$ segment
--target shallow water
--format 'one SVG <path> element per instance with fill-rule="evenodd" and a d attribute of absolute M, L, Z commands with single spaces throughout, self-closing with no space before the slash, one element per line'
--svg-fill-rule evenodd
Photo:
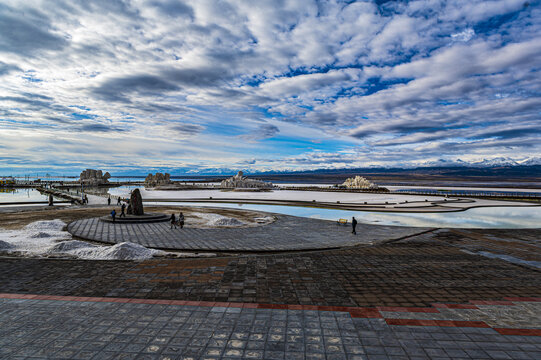
<path fill-rule="evenodd" d="M 0 188 L 0 206 L 2 203 L 19 202 L 26 202 L 47 201 L 48 197 L 45 195 L 40 194 L 37 190 L 30 188 Z"/>
<path fill-rule="evenodd" d="M 247 204 L 203 203 L 177 202 L 170 203 L 145 203 L 145 205 L 170 205 L 220 207 L 270 212 L 303 217 L 316 218 L 336 221 L 341 218 L 350 219 L 354 216 L 361 223 L 397 226 L 451 228 L 541 228 L 541 206 L 527 207 L 497 207 L 475 208 L 459 212 L 431 213 L 398 213 L 362 211 L 356 211 L 290 206 Z"/>

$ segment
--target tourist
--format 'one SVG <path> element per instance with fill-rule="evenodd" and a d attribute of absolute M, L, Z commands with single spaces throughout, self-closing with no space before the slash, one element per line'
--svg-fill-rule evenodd
<path fill-rule="evenodd" d="M 116 211 L 113 209 L 111 212 L 112 221 L 114 224 L 116 217 Z"/>
<path fill-rule="evenodd" d="M 85 204 L 88 204 L 88 197 L 85 193 L 85 197 L 84 200 Z"/>
<path fill-rule="evenodd" d="M 183 229 L 184 224 L 184 220 L 185 220 L 184 216 L 182 212 L 180 212 L 179 217 L 178 223 L 181 229 Z"/>
<path fill-rule="evenodd" d="M 109 207 L 111 203 L 111 197 L 109 196 L 107 201 L 108 205 Z"/>
<path fill-rule="evenodd" d="M 117 205 L 120 205 L 121 203 L 121 199 L 119 196 L 117 199 Z"/>
<path fill-rule="evenodd" d="M 170 228 L 173 229 L 174 226 L 175 230 L 177 228 L 175 214 L 173 213 L 170 218 L 171 226 Z"/>
<path fill-rule="evenodd" d="M 124 203 L 122 203 L 121 208 L 121 213 L 119 217 L 126 217 L 125 212 L 126 204 Z"/>
<path fill-rule="evenodd" d="M 354 216 L 353 218 L 352 216 L 352 234 L 356 234 L 356 231 L 357 221 Z"/>

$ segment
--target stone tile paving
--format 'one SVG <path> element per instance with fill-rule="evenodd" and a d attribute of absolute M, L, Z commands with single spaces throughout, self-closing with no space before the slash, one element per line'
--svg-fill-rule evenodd
<path fill-rule="evenodd" d="M 83 261 L 48 259 L 3 259 L 0 263 L 0 292 L 86 296 L 103 296 L 141 298 L 266 303 L 347 306 L 377 306 L 430 307 L 434 303 L 466 303 L 472 300 L 500 300 L 504 297 L 541 297 L 541 278 L 539 270 L 515 265 L 504 261 L 465 253 L 459 248 L 445 244 L 430 232 L 400 242 L 372 247 L 359 247 L 341 250 L 261 256 L 240 256 L 206 259 L 165 259 L 140 262 L 106 261 Z"/>
<path fill-rule="evenodd" d="M 139 262 L 119 261 L 82 261 L 51 259 L 1 259 L 0 264 L 0 293 L 65 295 L 69 297 L 0 294 L 0 359 L 369 359 L 541 359 L 541 278 L 537 269 L 463 252 L 456 242 L 456 233 L 446 238 L 444 229 L 377 246 L 303 253 L 260 256 L 240 256 L 206 259 L 174 259 Z M 523 229 L 505 235 L 509 242 L 529 236 Z M 104 296 L 108 298 L 79 298 L 84 296 Z"/>
<path fill-rule="evenodd" d="M 541 229 L 453 229 L 451 230 L 438 230 L 434 232 L 434 238 L 465 249 L 473 252 L 497 254 L 503 254 L 506 256 L 510 256 L 525 263 L 529 262 L 532 265 L 541 268 Z"/>
<path fill-rule="evenodd" d="M 541 359 L 541 336 L 505 335 L 489 327 L 457 326 L 390 325 L 389 319 L 358 317 L 344 311 L 329 311 L 255 308 L 161 304 L 15 299 L 0 299 L 0 358 L 11 359 L 270 359 L 511 359 Z"/>
<path fill-rule="evenodd" d="M 351 227 L 339 225 L 333 221 L 305 218 L 275 214 L 276 221 L 271 224 L 254 227 L 201 229 L 186 227 L 182 229 L 170 229 L 170 224 L 166 222 L 135 224 L 128 224 L 112 223 L 101 221 L 97 218 L 93 218 L 74 221 L 68 225 L 68 232 L 80 238 L 112 244 L 124 242 L 132 242 L 148 247 L 164 249 L 188 250 L 225 251 L 272 251 L 324 249 L 375 243 L 403 238 L 428 231 L 430 228 L 420 228 L 389 226 L 378 226 L 366 224 L 358 224 L 357 229 L 358 236 L 351 234 Z"/>

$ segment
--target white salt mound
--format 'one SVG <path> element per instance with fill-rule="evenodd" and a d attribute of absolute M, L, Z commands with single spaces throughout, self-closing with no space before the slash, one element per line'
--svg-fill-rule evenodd
<path fill-rule="evenodd" d="M 59 219 L 47 221 L 38 221 L 31 223 L 19 230 L 6 230 L 0 229 L 0 251 L 5 251 L 9 253 L 16 253 L 24 255 L 37 256 L 67 256 L 82 259 L 109 260 L 138 260 L 149 259 L 156 255 L 166 254 L 161 251 L 146 248 L 140 245 L 129 243 L 123 243 L 112 246 L 101 246 L 88 243 L 83 241 L 73 240 L 71 236 L 67 231 L 63 231 L 66 224 Z"/>
<path fill-rule="evenodd" d="M 1 240 L 0 241 L 0 251 L 10 249 L 14 246 L 9 243 Z"/>
<path fill-rule="evenodd" d="M 33 222 L 25 226 L 24 229 L 27 230 L 32 231 L 32 230 L 45 232 L 48 231 L 62 231 L 62 230 L 66 224 L 62 221 L 58 219 L 54 219 L 56 220 L 49 220 L 39 221 Z"/>
<path fill-rule="evenodd" d="M 48 233 L 42 232 L 38 232 L 30 235 L 30 238 L 47 238 L 52 237 L 52 235 Z"/>
<path fill-rule="evenodd" d="M 96 248 L 97 246 L 81 241 L 76 240 L 73 240 L 69 241 L 64 241 L 57 243 L 49 248 L 46 253 L 62 253 L 69 252 L 74 250 L 83 249 L 88 249 L 88 250 Z"/>
<path fill-rule="evenodd" d="M 152 258 L 154 255 L 163 254 L 164 252 L 157 250 L 149 249 L 140 245 L 128 242 L 124 242 L 112 246 L 102 247 L 98 247 L 89 252 L 85 253 L 82 251 L 76 251 L 72 252 L 84 259 L 121 260 L 142 260 Z"/>
<path fill-rule="evenodd" d="M 210 222 L 211 227 L 212 226 L 240 226 L 245 225 L 245 223 L 235 218 L 221 217 Z"/>

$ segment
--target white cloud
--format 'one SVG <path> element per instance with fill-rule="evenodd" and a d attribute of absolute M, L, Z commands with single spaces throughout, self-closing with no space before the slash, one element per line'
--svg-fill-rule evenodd
<path fill-rule="evenodd" d="M 462 141 L 469 134 L 492 136 L 484 141 L 486 155 L 511 145 L 518 155 L 541 150 L 522 129 L 533 128 L 541 110 L 539 68 L 541 61 L 541 12 L 539 3 L 518 1 L 436 1 L 389 2 L 379 5 L 370 2 L 312 1 L 255 2 L 247 0 L 181 2 L 148 0 L 75 2 L 62 1 L 6 1 L 0 7 L 0 26 L 18 30 L 0 33 L 0 169 L 15 164 L 13 154 L 26 166 L 38 166 L 61 157 L 66 164 L 79 164 L 83 161 L 118 165 L 133 161 L 133 153 L 140 154 L 137 161 L 146 165 L 159 163 L 174 166 L 222 166 L 266 152 L 293 159 L 310 152 L 309 139 L 323 138 L 322 152 L 341 154 L 329 147 L 365 146 L 379 162 L 393 161 L 396 147 L 417 146 L 420 156 L 434 156 L 431 150 L 450 156 L 479 151 L 480 140 Z M 277 149 L 267 142 L 278 138 L 297 139 L 299 143 Z M 337 166 L 341 156 L 318 157 L 325 166 Z M 178 159 L 176 154 L 185 152 L 200 160 Z M 410 154 L 402 154 L 402 163 L 414 158 Z M 22 144 L 14 140 L 13 134 L 25 140 Z M 225 154 L 219 161 L 211 152 Z"/>

